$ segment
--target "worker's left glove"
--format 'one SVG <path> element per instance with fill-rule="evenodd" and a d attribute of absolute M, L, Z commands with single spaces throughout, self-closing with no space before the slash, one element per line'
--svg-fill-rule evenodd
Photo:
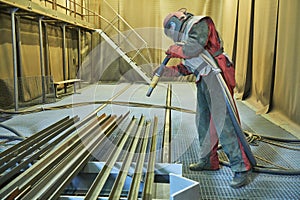
<path fill-rule="evenodd" d="M 186 58 L 188 57 L 184 55 L 183 51 L 182 46 L 176 45 L 171 45 L 167 51 L 166 52 L 167 55 L 172 58 Z"/>

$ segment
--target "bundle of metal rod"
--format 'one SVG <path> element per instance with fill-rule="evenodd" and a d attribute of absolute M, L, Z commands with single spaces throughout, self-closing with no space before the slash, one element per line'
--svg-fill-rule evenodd
<path fill-rule="evenodd" d="M 21 172 L 25 169 L 32 163 L 36 160 L 40 158 L 44 153 L 48 151 L 57 144 L 59 140 L 49 143 L 52 139 L 59 136 L 66 129 L 80 119 L 77 116 L 72 118 L 66 117 L 62 119 L 50 126 L 37 133 L 8 149 L 0 153 L 0 171 L 1 177 L 0 182 L 0 186 L 3 186 L 7 181 Z M 64 134 L 58 138 L 63 139 L 68 135 Z"/>
<path fill-rule="evenodd" d="M 107 116 L 104 114 L 97 118 L 93 118 L 83 126 L 77 130 L 75 126 L 68 128 L 61 136 L 54 138 L 51 144 L 56 144 L 60 143 L 56 148 L 49 152 L 25 171 L 5 185 L 4 184 L 0 192 L 0 198 L 34 199 L 46 199 L 57 198 L 63 190 L 64 188 L 71 180 L 82 168 L 88 161 L 96 147 L 98 147 L 105 135 L 111 133 L 118 123 L 119 123 L 126 117 Z M 66 135 L 69 137 L 65 139 Z"/>

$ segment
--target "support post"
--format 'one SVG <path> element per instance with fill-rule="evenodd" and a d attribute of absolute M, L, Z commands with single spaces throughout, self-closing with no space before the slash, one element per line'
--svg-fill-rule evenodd
<path fill-rule="evenodd" d="M 66 73 L 66 64 L 67 66 L 66 61 L 66 24 L 63 24 L 62 27 L 62 46 L 63 62 L 63 80 L 67 80 Z M 64 87 L 65 93 L 67 92 L 67 88 L 66 85 Z"/>
<path fill-rule="evenodd" d="M 50 88 L 54 88 L 52 84 L 53 84 L 53 80 L 51 79 L 50 78 L 51 73 L 50 75 L 49 64 L 49 45 L 47 29 L 47 22 L 46 24 L 44 20 L 44 33 L 45 49 L 44 53 L 45 59 L 45 76 L 47 77 L 45 81 L 46 82 L 45 84 L 47 89 L 45 90 L 48 90 Z"/>
<path fill-rule="evenodd" d="M 15 14 L 18 9 L 19 8 L 15 8 L 11 9 L 11 24 L 12 40 L 12 44 L 13 62 L 13 67 L 14 85 L 14 101 L 15 111 L 17 111 L 19 107 L 18 106 L 19 103 L 18 84 L 17 60 L 17 51 L 16 36 L 15 19 Z"/>
<path fill-rule="evenodd" d="M 81 59 L 81 30 L 82 29 L 78 28 L 78 73 L 77 75 L 78 79 L 81 79 L 81 70 L 82 66 Z M 79 88 L 81 88 L 81 82 L 79 82 Z M 75 88 L 75 85 L 74 86 Z"/>
<path fill-rule="evenodd" d="M 42 21 L 43 17 L 39 17 L 39 35 L 40 51 L 40 62 L 41 72 L 42 88 L 42 101 L 44 104 L 46 100 L 45 83 L 45 70 L 44 59 L 43 42 L 43 36 L 42 25 Z"/>

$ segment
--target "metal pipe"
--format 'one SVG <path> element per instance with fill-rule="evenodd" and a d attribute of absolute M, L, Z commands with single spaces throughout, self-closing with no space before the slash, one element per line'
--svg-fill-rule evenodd
<path fill-rule="evenodd" d="M 68 162 L 63 165 L 64 169 L 62 172 L 60 170 L 61 175 L 58 179 L 55 184 L 52 185 L 52 187 L 45 187 L 45 193 L 41 196 L 41 199 L 58 199 L 60 194 L 64 189 L 79 172 L 88 162 L 91 158 L 95 150 L 96 149 L 101 145 L 104 140 L 105 137 L 111 134 L 116 127 L 115 125 L 118 120 L 118 118 L 114 115 L 109 118 L 106 122 L 102 124 L 100 129 L 94 131 L 91 135 L 91 139 L 86 148 L 80 151 L 79 155 L 75 154 L 73 157 L 71 154 L 72 161 L 71 159 L 71 163 L 68 163 Z M 70 168 L 64 166 L 69 164 Z"/>
<path fill-rule="evenodd" d="M 44 103 L 46 102 L 45 85 L 45 70 L 44 59 L 43 42 L 43 36 L 42 25 L 42 21 L 43 17 L 39 17 L 39 22 L 38 20 L 39 28 L 39 35 L 40 51 L 40 63 L 41 73 L 42 89 L 42 102 Z"/>
<path fill-rule="evenodd" d="M 11 22 L 12 40 L 12 46 L 13 62 L 14 86 L 14 101 L 15 111 L 17 111 L 19 107 L 18 104 L 19 104 L 18 89 L 18 83 L 17 60 L 17 54 L 16 50 L 17 48 L 16 41 L 16 37 L 15 20 L 15 14 L 18 9 L 19 8 L 14 8 L 12 9 L 11 10 Z"/>
<path fill-rule="evenodd" d="M 85 148 L 82 144 L 82 138 L 87 135 L 93 130 L 99 127 L 97 119 L 93 119 L 87 127 L 83 127 L 75 132 L 77 128 L 73 127 L 67 131 L 64 135 L 70 136 L 69 138 L 53 151 L 45 156 L 34 165 L 24 172 L 16 179 L 15 179 L 8 185 L 3 188 L 5 189 L 18 187 L 19 193 L 23 193 L 31 185 L 33 185 L 41 179 L 46 175 L 48 176 L 49 172 L 57 167 L 58 164 L 63 160 L 72 152 L 79 148 Z M 7 195 L 11 193 L 6 193 L 6 189 L 2 192 L 0 189 L 0 195 Z M 63 138 L 59 138 L 54 141 L 61 142 Z M 35 195 L 31 193 L 29 190 L 26 195 Z M 31 199 L 33 198 L 28 198 Z"/>

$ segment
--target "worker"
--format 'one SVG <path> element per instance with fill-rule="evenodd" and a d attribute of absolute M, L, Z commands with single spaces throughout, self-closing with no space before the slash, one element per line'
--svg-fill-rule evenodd
<path fill-rule="evenodd" d="M 223 50 L 222 42 L 212 19 L 207 16 L 195 16 L 184 9 L 168 14 L 164 20 L 163 24 L 165 34 L 175 42 L 165 53 L 172 58 L 180 58 L 181 62 L 175 66 L 167 66 L 164 71 L 163 76 L 183 76 L 193 74 L 196 76 L 197 95 L 197 102 L 196 123 L 200 146 L 199 162 L 190 164 L 189 168 L 194 171 L 211 170 L 219 170 L 219 160 L 217 151 L 219 141 L 222 147 L 230 162 L 230 166 L 233 173 L 233 177 L 230 186 L 234 188 L 242 187 L 250 182 L 250 178 L 252 166 L 247 157 L 244 149 L 236 134 L 222 95 L 222 91 L 217 84 L 216 73 L 221 73 L 233 98 L 235 83 L 235 70 L 233 64 L 228 56 Z M 204 61 L 201 55 L 205 50 L 211 55 L 218 65 L 217 69 L 213 68 Z M 224 105 L 222 109 L 219 105 Z"/>

